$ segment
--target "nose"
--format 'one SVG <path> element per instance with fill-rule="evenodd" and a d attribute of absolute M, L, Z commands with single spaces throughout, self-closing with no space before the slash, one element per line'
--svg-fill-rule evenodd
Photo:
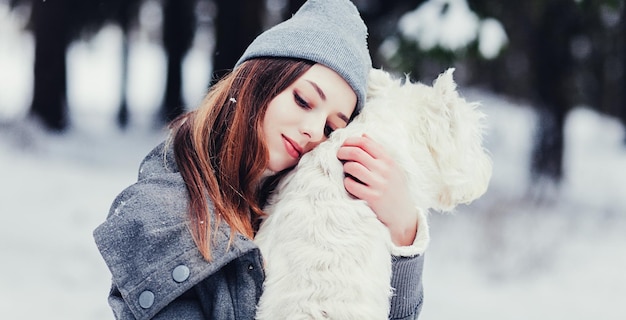
<path fill-rule="evenodd" d="M 319 143 L 325 138 L 324 133 L 324 129 L 326 122 L 326 117 L 316 114 L 310 114 L 305 117 L 301 123 L 300 128 L 300 133 L 308 137 L 309 142 L 315 143 Z"/>

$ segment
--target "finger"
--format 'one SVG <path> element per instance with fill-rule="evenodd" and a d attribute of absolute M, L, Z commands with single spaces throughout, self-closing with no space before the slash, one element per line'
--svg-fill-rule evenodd
<path fill-rule="evenodd" d="M 379 144 L 366 135 L 359 137 L 350 137 L 345 140 L 343 146 L 357 147 L 362 149 L 375 159 L 382 158 L 386 156 L 386 152 L 384 150 L 383 146 Z"/>
<path fill-rule="evenodd" d="M 344 169 L 344 173 L 348 176 L 352 177 L 355 181 L 370 186 L 376 184 L 376 178 L 374 172 L 373 172 L 365 166 L 360 163 L 351 161 L 345 163 L 343 167 Z"/>
<path fill-rule="evenodd" d="M 344 186 L 347 192 L 353 196 L 357 198 L 365 201 L 369 203 L 371 202 L 375 195 L 374 191 L 366 185 L 363 184 L 356 181 L 351 177 L 345 177 L 344 180 Z"/>
<path fill-rule="evenodd" d="M 361 180 L 367 184 L 374 182 L 370 177 L 375 174 L 379 174 L 386 171 L 383 167 L 384 163 L 378 163 L 382 161 L 377 160 L 360 148 L 356 147 L 342 147 L 337 154 L 338 159 L 344 163 L 344 172 L 352 175 Z"/>
<path fill-rule="evenodd" d="M 337 152 L 337 156 L 340 160 L 347 161 L 353 161 L 361 163 L 367 162 L 371 159 L 373 159 L 371 155 L 369 155 L 366 151 L 359 147 L 353 146 L 341 146 Z"/>
<path fill-rule="evenodd" d="M 344 162 L 344 165 L 352 162 L 360 164 L 367 170 L 369 175 L 373 177 L 375 175 L 383 177 L 388 175 L 390 170 L 393 166 L 393 159 L 385 156 L 383 159 L 376 159 L 362 149 L 357 147 L 342 147 L 338 150 L 337 155 L 338 159 Z M 367 182 L 370 186 L 371 185 L 379 180 L 368 179 L 362 176 L 362 175 L 366 174 L 360 171 L 348 172 Z M 344 167 L 344 171 L 347 169 Z"/>

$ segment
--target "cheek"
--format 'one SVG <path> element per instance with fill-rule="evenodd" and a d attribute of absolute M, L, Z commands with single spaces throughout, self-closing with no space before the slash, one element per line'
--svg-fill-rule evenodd
<path fill-rule="evenodd" d="M 285 105 L 281 96 L 281 94 L 270 101 L 264 115 L 263 122 L 263 127 L 270 128 L 281 122 L 281 115 L 285 115 L 284 114 L 289 111 L 284 107 Z"/>
<path fill-rule="evenodd" d="M 278 105 L 274 99 L 268 106 L 263 117 L 262 126 L 263 135 L 266 141 L 270 132 L 274 131 L 280 126 L 281 120 L 281 109 L 279 103 Z"/>
<path fill-rule="evenodd" d="M 266 112 L 261 123 L 261 133 L 265 141 L 266 139 L 267 141 L 268 129 L 272 128 L 271 127 L 271 122 L 270 122 L 267 120 L 271 117 L 267 116 L 270 114 L 267 112 Z"/>

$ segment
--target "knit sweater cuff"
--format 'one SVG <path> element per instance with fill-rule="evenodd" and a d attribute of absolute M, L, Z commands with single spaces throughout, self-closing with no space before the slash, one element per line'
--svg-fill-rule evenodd
<path fill-rule="evenodd" d="M 391 253 L 393 256 L 406 257 L 410 257 L 419 255 L 423 255 L 428 246 L 430 240 L 429 229 L 425 212 L 417 207 L 418 213 L 418 228 L 414 242 L 408 246 L 398 246 L 392 245 L 391 249 Z"/>
<path fill-rule="evenodd" d="M 393 257 L 392 272 L 392 277 L 391 284 L 394 289 L 394 293 L 391 300 L 391 307 L 389 319 L 416 319 L 421 311 L 423 299 L 423 292 L 422 277 L 424 261 L 424 254 L 411 257 Z"/>

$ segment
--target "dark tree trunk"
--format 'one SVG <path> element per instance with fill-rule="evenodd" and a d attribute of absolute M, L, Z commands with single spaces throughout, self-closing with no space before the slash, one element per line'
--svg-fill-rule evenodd
<path fill-rule="evenodd" d="M 33 99 L 30 112 L 35 118 L 39 118 L 47 128 L 61 131 L 67 127 L 69 118 L 66 95 L 66 64 L 66 51 L 69 44 L 79 38 L 88 38 L 97 32 L 106 22 L 115 22 L 120 24 L 126 36 L 131 22 L 136 20 L 142 0 L 40 0 L 36 1 L 28 0 L 11 0 L 10 4 L 12 8 L 19 5 L 32 5 L 32 12 L 29 23 L 29 28 L 33 32 L 35 40 L 34 87 Z M 128 122 L 128 111 L 126 103 L 127 43 L 125 38 L 124 51 L 124 71 L 122 85 L 122 100 L 118 116 L 120 126 L 125 127 Z"/>
<path fill-rule="evenodd" d="M 622 38 L 621 43 L 622 69 L 621 81 L 622 85 L 621 96 L 621 103 L 619 108 L 620 116 L 621 121 L 625 129 L 623 142 L 626 146 L 626 90 L 622 89 L 626 87 L 626 3 L 623 3 L 622 7 L 621 20 L 621 36 Z"/>
<path fill-rule="evenodd" d="M 536 144 L 532 156 L 532 166 L 531 170 L 534 180 L 544 177 L 559 183 L 563 173 L 564 124 L 567 113 L 571 107 L 571 97 L 574 91 L 572 84 L 572 71 L 574 67 L 573 58 L 570 52 L 570 42 L 578 31 L 580 20 L 575 3 L 568 0 L 562 0 L 550 3 L 543 14 L 534 35 L 534 43 L 531 62 L 535 77 L 534 82 L 536 90 L 536 104 L 539 109 L 539 124 Z"/>
<path fill-rule="evenodd" d="M 141 1 L 120 1 L 112 4 L 118 5 L 112 9 L 113 15 L 118 22 L 123 33 L 122 46 L 122 71 L 120 104 L 117 116 L 117 124 L 122 129 L 127 129 L 130 119 L 128 104 L 128 71 L 129 39 L 128 37 L 129 33 L 138 13 Z"/>
<path fill-rule="evenodd" d="M 33 6 L 33 17 L 35 44 L 34 79 L 34 90 L 32 103 L 30 111 L 31 115 L 42 121 L 46 128 L 57 131 L 63 131 L 68 126 L 68 117 L 66 97 L 66 49 L 68 44 L 67 33 L 66 1 L 62 0 L 55 1 L 34 1 Z"/>
<path fill-rule="evenodd" d="M 118 126 L 122 129 L 126 129 L 128 127 L 129 119 L 129 113 L 127 100 L 128 84 L 128 55 L 129 49 L 128 36 L 126 30 L 123 35 L 122 52 L 122 63 L 121 96 L 120 106 L 118 111 L 117 118 L 117 122 Z"/>
<path fill-rule="evenodd" d="M 377 68 L 387 68 L 384 57 L 379 54 L 379 49 L 385 39 L 397 33 L 397 24 L 402 15 L 410 11 L 415 9 L 422 4 L 426 0 L 378 0 L 376 1 L 362 1 L 364 2 L 355 1 L 361 15 L 368 29 L 368 46 L 373 66 Z M 411 70 L 411 75 L 419 79 L 419 70 Z"/>
<path fill-rule="evenodd" d="M 177 50 L 168 52 L 166 83 L 166 88 L 163 107 L 161 116 L 161 120 L 168 122 L 172 120 L 184 112 L 184 103 L 182 95 L 182 69 L 183 53 Z"/>
<path fill-rule="evenodd" d="M 565 115 L 561 110 L 556 110 L 552 108 L 540 107 L 538 114 L 539 115 L 535 146 L 533 151 L 532 166 L 532 171 L 533 179 L 536 181 L 542 178 L 549 178 L 550 181 L 559 182 L 562 177 L 563 171 L 562 163 L 563 159 L 564 143 L 564 134 L 563 134 Z"/>
<path fill-rule="evenodd" d="M 519 1 L 481 0 L 482 1 L 471 1 L 470 6 L 480 17 L 493 17 L 502 23 L 509 39 L 505 49 L 498 58 L 488 61 L 478 57 L 471 67 L 469 73 L 472 82 L 488 88 L 498 93 L 524 99 L 528 98 L 535 89 L 531 86 L 533 81 L 531 75 L 534 70 L 528 67 L 532 60 L 530 48 L 535 36 L 533 32 L 536 22 L 537 2 Z"/>
<path fill-rule="evenodd" d="M 252 0 L 217 0 L 218 12 L 216 19 L 216 43 L 213 62 L 213 75 L 210 83 L 213 84 L 226 74 L 230 72 L 247 47 L 254 39 L 259 34 L 263 31 L 262 19 L 265 12 L 264 1 Z"/>
<path fill-rule="evenodd" d="M 122 46 L 122 65 L 121 84 L 120 104 L 117 116 L 117 124 L 121 129 L 125 129 L 128 127 L 129 119 L 129 113 L 127 100 L 128 86 L 128 63 L 129 45 L 128 34 L 130 30 L 131 12 L 129 6 L 122 6 L 119 14 L 120 16 L 120 21 L 119 23 L 123 33 Z"/>
<path fill-rule="evenodd" d="M 167 56 L 167 69 L 166 88 L 164 100 L 160 114 L 160 121 L 165 122 L 169 122 L 181 114 L 185 111 L 182 87 L 182 63 L 186 53 L 191 46 L 195 33 L 196 22 L 195 15 L 196 0 L 165 0 L 163 7 L 164 16 L 163 25 L 163 43 Z"/>

